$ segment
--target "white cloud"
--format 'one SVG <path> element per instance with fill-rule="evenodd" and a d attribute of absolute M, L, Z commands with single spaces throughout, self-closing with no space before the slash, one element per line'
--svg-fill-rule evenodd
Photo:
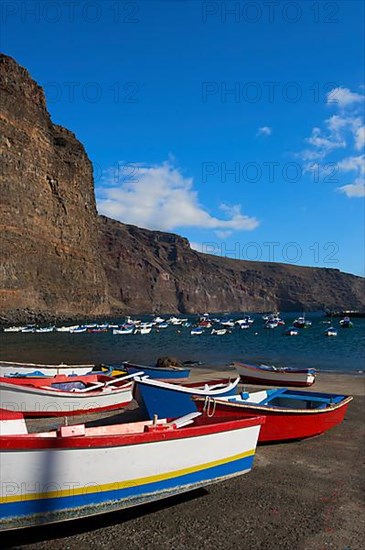
<path fill-rule="evenodd" d="M 340 161 L 337 166 L 340 172 L 355 172 L 354 180 L 353 182 L 337 188 L 338 191 L 344 193 L 350 198 L 357 198 L 365 196 L 365 154 L 357 156 L 348 157 Z"/>
<path fill-rule="evenodd" d="M 305 162 L 304 171 L 314 170 L 319 172 L 322 168 L 318 161 L 325 160 L 327 166 L 332 170 L 332 165 L 337 166 L 338 172 L 354 172 L 353 181 L 336 189 L 351 198 L 364 196 L 364 155 L 350 156 L 349 149 L 353 153 L 362 149 L 365 144 L 365 129 L 363 111 L 360 104 L 364 102 L 364 95 L 342 87 L 336 87 L 327 94 L 327 103 L 337 108 L 339 112 L 331 116 L 323 121 L 322 127 L 314 127 L 311 136 L 304 140 L 309 146 L 297 155 Z M 341 149 L 347 149 L 347 156 L 338 159 Z M 337 151 L 337 156 L 330 156 Z"/>
<path fill-rule="evenodd" d="M 343 186 L 338 188 L 338 191 L 343 193 L 347 195 L 347 197 L 352 198 L 360 198 L 365 197 L 365 183 L 364 178 L 356 178 L 353 184 L 347 184 Z"/>
<path fill-rule="evenodd" d="M 365 154 L 361 154 L 363 155 L 348 157 L 343 159 L 337 163 L 337 166 L 340 171 L 345 172 L 353 171 L 357 171 L 363 175 L 365 172 Z"/>
<path fill-rule="evenodd" d="M 351 105 L 362 103 L 364 100 L 364 96 L 356 92 L 352 92 L 350 89 L 343 87 L 336 87 L 327 93 L 326 100 L 328 104 L 337 104 L 339 108 L 345 108 Z"/>
<path fill-rule="evenodd" d="M 355 147 L 357 150 L 361 150 L 364 146 L 365 148 L 365 125 L 363 125 L 356 129 L 355 134 Z"/>
<path fill-rule="evenodd" d="M 267 126 L 262 126 L 264 127 L 259 127 L 258 132 L 257 130 L 256 136 L 268 136 L 272 134 L 272 128 Z"/>
<path fill-rule="evenodd" d="M 346 141 L 332 134 L 325 136 L 322 132 L 320 128 L 316 127 L 312 129 L 312 134 L 308 139 L 307 137 L 305 141 L 316 149 L 316 153 L 320 156 L 317 158 L 323 158 L 335 149 L 342 148 L 346 148 Z"/>
<path fill-rule="evenodd" d="M 214 232 L 219 239 L 223 240 L 227 239 L 232 233 L 233 232 L 228 230 L 226 231 L 219 230 Z"/>
<path fill-rule="evenodd" d="M 240 205 L 229 206 L 222 204 L 220 208 L 224 214 L 223 218 L 213 216 L 199 203 L 198 194 L 193 187 L 193 180 L 184 176 L 180 171 L 169 162 L 165 162 L 160 165 L 151 166 L 137 165 L 132 177 L 117 185 L 108 171 L 103 186 L 98 189 L 97 200 L 99 212 L 120 221 L 148 228 L 168 231 L 184 227 L 196 227 L 204 229 L 229 231 L 248 230 L 254 229 L 260 224 L 256 218 L 242 214 Z"/>

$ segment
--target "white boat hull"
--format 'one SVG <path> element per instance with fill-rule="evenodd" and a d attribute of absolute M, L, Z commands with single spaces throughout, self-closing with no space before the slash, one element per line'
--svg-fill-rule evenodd
<path fill-rule="evenodd" d="M 53 376 L 61 374 L 67 375 L 76 375 L 81 376 L 89 373 L 95 366 L 94 364 L 78 365 L 70 365 L 64 364 L 54 365 L 23 363 L 5 362 L 1 361 L 0 364 L 0 377 L 15 375 L 25 376 L 33 373 L 37 371 L 46 376 Z"/>
<path fill-rule="evenodd" d="M 296 386 L 311 386 L 315 381 L 315 374 L 312 372 L 308 372 L 305 370 L 299 372 L 276 368 L 276 370 L 254 369 L 241 363 L 234 363 L 234 366 L 241 377 L 247 381 L 252 381 L 252 383 L 265 383 L 283 386 L 287 385 Z"/>
<path fill-rule="evenodd" d="M 86 414 L 94 412 L 117 409 L 128 405 L 132 399 L 132 390 L 133 384 L 129 382 L 120 388 L 114 388 L 110 386 L 101 389 L 88 392 L 75 392 L 36 388 L 31 386 L 0 382 L 0 408 L 17 412 L 21 412 L 29 416 L 62 416 L 80 414 Z"/>
<path fill-rule="evenodd" d="M 0 531 L 67 520 L 113 511 L 168 497 L 248 472 L 252 467 L 261 421 L 255 418 L 244 421 L 229 422 L 218 428 L 216 424 L 168 429 L 160 434 L 160 429 L 150 432 L 144 432 L 149 422 L 140 423 L 140 433 L 126 431 L 121 436 L 117 430 L 124 425 L 95 428 L 71 427 L 65 428 L 64 435 L 52 433 L 20 436 L 0 437 L 1 482 L 0 487 Z M 128 424 L 123 429 L 128 429 L 134 425 Z"/>

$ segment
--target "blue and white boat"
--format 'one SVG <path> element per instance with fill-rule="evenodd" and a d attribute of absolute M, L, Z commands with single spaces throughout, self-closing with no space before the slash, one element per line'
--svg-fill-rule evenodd
<path fill-rule="evenodd" d="M 130 374 L 134 374 L 138 373 L 140 374 L 143 370 L 144 375 L 148 376 L 152 379 L 163 380 L 170 380 L 176 382 L 184 381 L 187 380 L 190 374 L 190 369 L 176 366 L 165 367 L 151 366 L 146 366 L 132 363 L 128 362 L 123 362 L 123 368 Z"/>
<path fill-rule="evenodd" d="M 202 327 L 196 327 L 192 329 L 191 328 L 190 334 L 193 335 L 201 335 L 205 332 L 204 331 Z"/>
<path fill-rule="evenodd" d="M 262 417 L 242 419 L 240 414 L 233 415 L 229 420 L 212 419 L 206 414 L 197 412 L 170 422 L 166 419 L 102 426 L 87 427 L 83 424 L 61 427 L 57 430 L 39 433 L 28 433 L 23 414 L 10 411 L 0 411 L 0 531 L 36 526 L 75 519 L 115 511 L 164 498 L 202 487 L 246 473 L 252 468 Z"/>
<path fill-rule="evenodd" d="M 134 326 L 130 326 L 128 327 L 114 328 L 113 331 L 113 335 L 122 335 L 133 334 L 134 330 L 135 330 Z"/>
<path fill-rule="evenodd" d="M 353 327 L 353 323 L 351 322 L 350 317 L 347 316 L 340 320 L 339 323 L 342 329 L 343 328 L 351 328 Z"/>
<path fill-rule="evenodd" d="M 337 335 L 337 330 L 332 326 L 325 330 L 325 335 L 329 337 L 336 337 Z"/>
<path fill-rule="evenodd" d="M 179 385 L 150 379 L 148 376 L 136 376 L 134 379 L 135 383 L 134 390 L 134 396 L 146 418 L 153 419 L 154 416 L 171 418 L 187 414 L 197 410 L 195 402 L 191 398 L 195 396 L 217 398 L 236 395 L 239 381 L 239 377 L 227 383 L 216 383 L 213 381 L 201 385 L 191 384 Z"/>

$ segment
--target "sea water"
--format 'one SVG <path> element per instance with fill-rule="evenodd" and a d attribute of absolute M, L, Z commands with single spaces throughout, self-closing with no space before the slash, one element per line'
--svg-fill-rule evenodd
<path fill-rule="evenodd" d="M 154 328 L 150 334 L 113 335 L 111 331 L 103 333 L 0 333 L 0 360 L 59 364 L 60 363 L 96 363 L 119 364 L 123 361 L 131 361 L 146 364 L 154 364 L 159 356 L 173 356 L 183 361 L 199 361 L 203 363 L 202 367 L 220 367 L 236 361 L 271 364 L 296 367 L 315 367 L 322 371 L 355 372 L 365 370 L 365 319 L 353 317 L 354 328 L 344 329 L 339 326 L 339 318 L 328 319 L 321 313 L 306 313 L 306 320 L 312 320 L 312 326 L 305 329 L 298 329 L 298 336 L 285 336 L 284 332 L 302 312 L 280 314 L 287 325 L 265 330 L 262 315 L 252 314 L 255 323 L 247 330 L 236 327 L 223 336 L 211 335 L 211 329 L 206 329 L 202 335 L 190 336 L 191 327 L 173 326 L 158 330 Z M 327 337 L 324 330 L 332 325 L 339 331 L 337 337 Z M 239 319 L 243 317 L 243 313 L 224 315 L 225 318 Z M 131 316 L 146 321 L 151 321 L 151 316 Z M 187 316 L 192 323 L 197 323 L 197 316 Z M 109 322 L 122 324 L 125 319 L 119 318 Z M 222 314 L 213 314 L 210 316 L 223 318 Z M 166 318 L 170 316 L 160 314 Z"/>

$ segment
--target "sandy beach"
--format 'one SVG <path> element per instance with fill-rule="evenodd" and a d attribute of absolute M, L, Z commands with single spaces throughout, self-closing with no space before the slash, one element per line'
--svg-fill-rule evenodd
<path fill-rule="evenodd" d="M 364 413 L 365 377 L 361 375 L 346 375 L 321 373 L 311 391 L 325 391 L 354 395 L 354 400 L 350 405 L 344 422 L 325 435 L 299 442 L 261 446 L 257 450 L 254 468 L 249 474 L 185 495 L 137 508 L 75 522 L 3 535 L 0 540 L 1 548 L 70 549 L 101 548 L 131 550 L 142 548 L 149 549 L 223 548 L 313 550 L 355 550 L 363 548 L 364 528 Z M 196 375 L 210 377 L 211 372 L 203 369 Z M 228 374 L 215 372 L 215 376 Z"/>

